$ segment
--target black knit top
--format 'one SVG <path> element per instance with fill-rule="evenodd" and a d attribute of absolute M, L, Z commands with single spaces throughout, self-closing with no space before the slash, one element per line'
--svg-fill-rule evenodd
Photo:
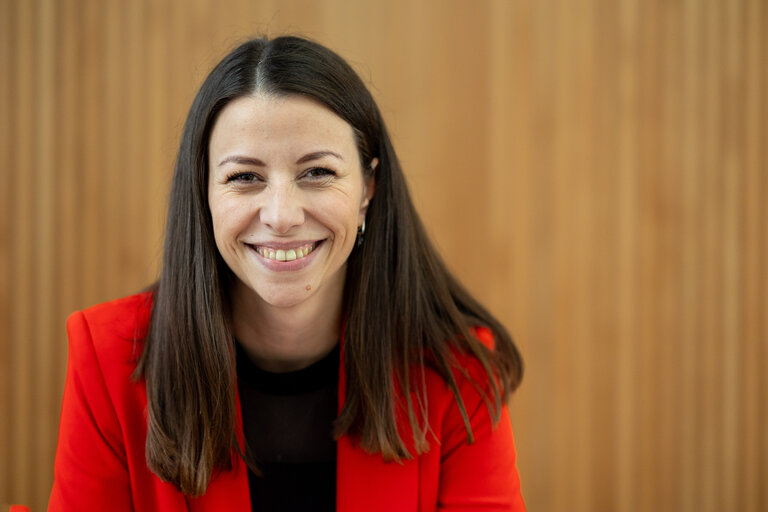
<path fill-rule="evenodd" d="M 253 511 L 335 511 L 336 483 L 336 444 L 332 435 L 332 424 L 337 415 L 337 401 L 339 358 L 339 345 L 322 359 L 301 370 L 284 373 L 267 372 L 256 367 L 241 346 L 237 343 L 237 371 L 246 445 L 252 459 L 262 474 L 258 475 L 249 470 L 249 483 Z"/>

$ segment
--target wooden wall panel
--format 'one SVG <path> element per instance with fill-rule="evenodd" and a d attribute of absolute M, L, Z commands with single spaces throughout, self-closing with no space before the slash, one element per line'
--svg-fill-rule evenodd
<path fill-rule="evenodd" d="M 170 175 L 184 116 L 205 73 L 231 47 L 251 34 L 301 33 L 318 39 L 348 58 L 370 84 L 385 116 L 424 220 L 451 268 L 510 328 L 526 357 L 527 375 L 512 403 L 524 492 L 531 511 L 768 510 L 768 376 L 768 168 L 768 8 L 763 0 L 609 0 L 367 1 L 345 0 L 194 1 L 0 0 L 0 419 L 0 502 L 23 502 L 43 511 L 49 493 L 66 357 L 65 318 L 71 311 L 139 290 L 156 278 Z"/>

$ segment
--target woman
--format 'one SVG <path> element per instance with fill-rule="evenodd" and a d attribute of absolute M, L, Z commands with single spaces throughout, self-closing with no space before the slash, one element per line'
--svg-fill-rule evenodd
<path fill-rule="evenodd" d="M 161 277 L 151 291 L 74 313 L 68 321 L 70 352 L 50 510 L 523 510 L 511 428 L 505 402 L 521 380 L 521 358 L 505 329 L 454 280 L 429 242 L 411 202 L 402 173 L 379 110 L 361 80 L 341 58 L 324 47 L 297 37 L 249 41 L 231 52 L 207 77 L 192 105 L 182 137 L 173 180 Z"/>

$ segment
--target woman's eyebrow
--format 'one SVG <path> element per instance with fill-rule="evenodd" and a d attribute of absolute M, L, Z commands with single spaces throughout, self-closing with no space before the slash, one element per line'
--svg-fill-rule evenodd
<path fill-rule="evenodd" d="M 227 163 L 234 163 L 244 165 L 250 165 L 263 167 L 267 166 L 264 162 L 256 158 L 238 155 L 229 155 L 222 160 L 218 165 L 221 166 Z M 300 164 L 319 159 L 326 156 L 331 156 L 343 161 L 343 157 L 338 153 L 328 150 L 321 151 L 317 151 L 309 153 L 299 158 L 296 162 L 296 164 Z"/>
<path fill-rule="evenodd" d="M 305 163 L 310 161 L 319 159 L 326 156 L 332 156 L 342 161 L 344 160 L 341 155 L 332 151 L 328 150 L 318 151 L 309 153 L 303 156 L 296 161 L 296 165 L 297 164 Z"/>
<path fill-rule="evenodd" d="M 264 167 L 267 165 L 260 160 L 256 158 L 249 157 L 237 155 L 230 155 L 223 159 L 218 165 L 221 166 L 225 164 L 230 162 L 240 164 L 257 166 Z"/>

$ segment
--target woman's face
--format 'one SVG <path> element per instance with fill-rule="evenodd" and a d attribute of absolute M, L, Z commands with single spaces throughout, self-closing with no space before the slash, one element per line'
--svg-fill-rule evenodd
<path fill-rule="evenodd" d="M 332 301 L 340 299 L 343 288 L 346 262 L 355 244 L 357 229 L 361 225 L 374 189 L 373 179 L 364 176 L 351 126 L 327 108 L 312 100 L 301 96 L 279 96 L 259 94 L 233 100 L 219 114 L 210 137 L 208 195 L 216 244 L 221 256 L 238 279 L 239 292 L 254 293 L 258 303 L 283 308 L 296 306 L 311 300 Z"/>

